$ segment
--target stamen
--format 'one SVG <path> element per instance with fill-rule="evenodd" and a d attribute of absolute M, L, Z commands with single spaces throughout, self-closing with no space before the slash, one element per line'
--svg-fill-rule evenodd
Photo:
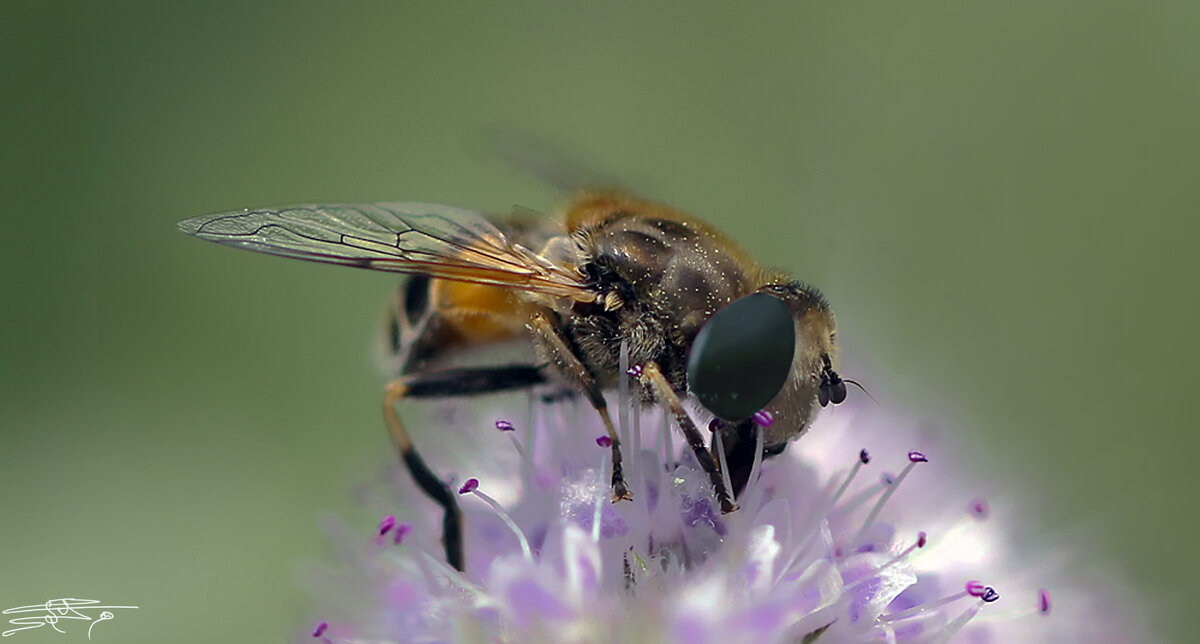
<path fill-rule="evenodd" d="M 1045 589 L 1041 589 L 1039 592 L 1039 612 L 1044 615 L 1050 614 L 1051 609 L 1051 598 L 1049 592 Z"/>
<path fill-rule="evenodd" d="M 538 405 L 531 387 L 527 396 L 527 421 L 522 433 L 523 437 L 522 444 L 528 448 L 528 452 L 521 452 L 525 467 L 523 468 L 522 479 L 525 490 L 532 490 L 534 481 L 536 469 L 527 454 L 536 454 L 536 447 L 535 438 L 537 434 L 534 430 L 537 425 L 539 410 L 544 410 L 545 405 Z"/>
<path fill-rule="evenodd" d="M 321 637 L 325 633 L 329 627 L 329 623 L 326 621 L 320 621 L 315 627 L 311 635 L 315 638 Z"/>
<path fill-rule="evenodd" d="M 663 408 L 661 417 L 662 421 L 661 435 L 663 436 L 664 444 L 664 457 L 663 462 L 668 465 L 676 462 L 675 451 L 673 436 L 674 436 L 670 421 L 670 414 Z"/>
<path fill-rule="evenodd" d="M 991 603 L 999 599 L 999 595 L 993 587 L 983 585 L 982 582 L 974 581 L 968 581 L 965 588 L 967 593 L 972 596 L 978 597 L 986 603 Z"/>
<path fill-rule="evenodd" d="M 595 441 L 597 445 L 603 448 L 609 448 L 612 446 L 612 442 L 611 438 L 606 435 L 603 435 L 596 438 Z"/>
<path fill-rule="evenodd" d="M 989 515 L 989 508 L 986 500 L 981 498 L 972 501 L 969 507 L 969 509 L 973 517 L 980 520 L 986 519 Z"/>
<path fill-rule="evenodd" d="M 773 414 L 767 410 L 760 410 L 753 415 L 753 419 L 754 423 L 761 427 L 766 428 L 772 426 L 774 421 Z"/>
<path fill-rule="evenodd" d="M 643 465 L 641 456 L 642 450 L 642 439 L 640 423 L 642 415 L 642 410 L 629 400 L 626 404 L 631 407 L 632 415 L 632 425 L 631 429 L 632 443 L 630 466 L 631 477 L 634 483 L 635 489 L 643 489 L 644 480 Z"/>
<path fill-rule="evenodd" d="M 964 628 L 969 621 L 976 615 L 985 604 L 995 602 L 1000 596 L 991 586 L 985 586 L 977 581 L 971 581 L 966 584 L 965 594 L 981 598 L 980 602 L 974 603 L 948 623 L 941 631 L 936 641 L 945 642 Z M 940 601 L 929 606 L 947 603 L 944 601 Z M 962 597 L 959 593 L 955 598 Z"/>
<path fill-rule="evenodd" d="M 829 515 L 844 515 L 859 507 L 883 491 L 893 483 L 895 479 L 889 474 L 885 473 L 880 476 L 880 481 L 858 492 L 834 509 L 830 511 Z"/>
<path fill-rule="evenodd" d="M 518 539 L 523 553 L 527 561 L 533 562 L 532 552 L 527 539 L 523 532 L 499 503 L 489 496 L 478 490 L 479 481 L 475 478 L 469 478 L 459 490 L 460 494 L 472 493 L 483 501 L 494 510 L 500 519 L 505 523 Z"/>
<path fill-rule="evenodd" d="M 888 621 L 898 621 L 933 609 L 956 601 L 967 597 L 972 596 L 968 591 L 964 590 L 957 593 L 912 607 L 903 611 L 881 616 L 881 620 Z"/>
<path fill-rule="evenodd" d="M 756 485 L 758 480 L 763 459 L 764 445 L 765 441 L 764 434 L 761 429 L 755 432 L 755 450 L 750 473 L 745 489 L 749 489 L 751 485 Z"/>
<path fill-rule="evenodd" d="M 508 437 L 515 450 L 521 458 L 522 462 L 525 466 L 524 469 L 527 475 L 535 469 L 533 464 L 527 453 L 515 436 L 515 434 L 508 434 Z"/>
<path fill-rule="evenodd" d="M 392 530 L 396 523 L 396 518 L 392 515 L 385 515 L 380 521 L 378 526 L 376 535 L 373 538 L 373 542 L 378 546 L 383 546 L 386 542 L 386 534 Z"/>
<path fill-rule="evenodd" d="M 973 603 L 973 604 L 952 620 L 946 624 L 940 633 L 937 641 L 944 642 L 948 641 L 952 636 L 961 631 L 972 618 L 977 614 L 984 604 L 983 602 Z"/>
<path fill-rule="evenodd" d="M 731 479 L 721 436 L 722 432 L 718 431 L 713 434 L 715 447 L 718 454 L 718 460 L 721 470 L 722 480 L 726 494 L 732 495 L 733 489 Z M 716 499 L 718 504 L 724 504 L 724 499 Z"/>
<path fill-rule="evenodd" d="M 475 598 L 481 598 L 486 596 L 484 589 L 468 580 L 463 572 L 451 567 L 450 565 L 428 553 L 422 551 L 417 562 L 427 583 L 434 587 L 439 587 L 447 582 L 452 587 L 471 594 Z"/>
<path fill-rule="evenodd" d="M 630 424 L 629 419 L 629 383 L 628 378 L 618 377 L 618 429 L 620 441 L 626 445 L 630 444 L 629 428 Z M 627 372 L 629 364 L 629 349 L 627 341 L 622 341 L 619 352 L 619 373 Z M 634 451 L 634 457 L 631 461 L 631 465 L 637 460 L 636 456 L 638 452 Z"/>
<path fill-rule="evenodd" d="M 916 549 L 924 547 L 927 541 L 927 537 L 925 531 L 919 532 L 917 541 L 891 559 L 877 568 L 858 582 L 849 587 L 853 589 L 873 579 L 886 570 L 904 559 Z"/>
<path fill-rule="evenodd" d="M 528 489 L 530 475 L 533 465 L 521 444 L 517 439 L 515 433 L 515 426 L 509 421 L 505 419 L 500 419 L 494 422 L 496 429 L 507 434 L 510 441 L 525 466 L 524 471 L 524 477 L 525 483 Z M 526 442 L 532 440 L 531 433 L 526 431 Z M 529 421 L 532 426 L 533 421 L 531 408 Z"/>
<path fill-rule="evenodd" d="M 396 526 L 393 541 L 394 545 L 400 545 L 406 536 L 414 530 L 414 524 L 405 522 L 404 523 L 400 523 Z"/>
<path fill-rule="evenodd" d="M 846 491 L 860 469 L 864 465 L 868 463 L 870 459 L 868 451 L 865 448 L 860 451 L 858 460 L 856 461 L 851 470 L 833 496 L 830 506 L 836 505 Z"/>
<path fill-rule="evenodd" d="M 605 492 L 608 488 L 605 483 L 605 473 L 609 471 L 610 453 L 612 452 L 606 451 L 603 455 L 600 468 L 597 473 L 599 479 L 598 486 L 599 490 L 596 495 L 596 499 L 594 505 L 592 521 L 592 539 L 594 543 L 598 543 L 600 538 L 601 528 L 602 510 L 604 502 L 606 496 Z"/>
<path fill-rule="evenodd" d="M 964 512 L 948 526 L 942 530 L 941 543 L 946 544 L 960 544 L 964 538 L 968 543 L 972 543 L 970 535 L 979 528 L 975 527 L 976 522 L 986 520 L 990 514 L 990 509 L 986 500 L 979 498 L 963 505 Z"/>
<path fill-rule="evenodd" d="M 908 455 L 909 463 L 895 480 L 889 484 L 886 490 L 869 513 L 853 540 L 846 545 L 852 547 L 856 546 L 866 533 L 869 527 L 874 523 L 884 506 L 898 488 L 901 483 L 918 463 L 929 462 L 925 455 L 918 451 L 910 451 Z"/>

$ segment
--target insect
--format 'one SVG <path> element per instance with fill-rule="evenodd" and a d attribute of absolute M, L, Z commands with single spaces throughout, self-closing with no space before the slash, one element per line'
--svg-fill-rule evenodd
<path fill-rule="evenodd" d="M 473 211 L 425 203 L 310 205 L 222 213 L 180 221 L 180 230 L 201 239 L 285 257 L 413 275 L 401 289 L 389 323 L 390 342 L 399 360 L 399 376 L 385 387 L 383 412 L 392 442 L 417 485 L 444 509 L 443 538 L 448 564 L 463 569 L 460 513 L 450 488 L 423 461 L 394 406 L 404 398 L 459 396 L 528 388 L 554 381 L 584 396 L 599 415 L 611 440 L 613 501 L 633 498 L 623 474 L 620 445 L 602 391 L 617 385 L 623 346 L 643 402 L 661 405 L 669 411 L 707 474 L 725 513 L 737 509 L 735 499 L 748 480 L 761 431 L 764 457 L 777 454 L 807 430 L 819 408 L 846 399 L 846 382 L 836 373 L 836 323 L 827 301 L 816 289 L 759 264 L 736 243 L 707 224 L 670 207 L 616 191 L 584 191 L 566 207 L 561 221 L 516 214 L 493 220 Z M 432 369 L 427 365 L 446 352 L 525 338 L 537 359 L 502 366 Z M 690 398 L 712 419 L 707 428 L 721 439 L 710 445 L 683 405 Z M 723 455 L 733 489 L 726 489 L 719 464 Z"/>

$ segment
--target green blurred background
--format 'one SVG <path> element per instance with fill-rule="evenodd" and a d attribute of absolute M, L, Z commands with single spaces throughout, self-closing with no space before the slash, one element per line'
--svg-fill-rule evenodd
<path fill-rule="evenodd" d="M 304 201 L 427 200 L 497 211 L 515 204 L 551 210 L 560 195 L 489 152 L 486 132 L 527 134 L 721 226 L 765 259 L 824 287 L 839 313 L 844 341 L 877 368 L 863 377 L 881 397 L 905 401 L 974 433 L 977 456 L 1041 491 L 1025 532 L 1074 535 L 1066 545 L 1087 561 L 1119 570 L 1169 633 L 1182 633 L 1184 601 L 1200 572 L 1192 541 L 1197 530 L 1195 392 L 1200 83 L 1200 4 L 1179 2 L 790 2 L 737 10 L 729 3 L 652 7 L 642 3 L 351 3 L 287 7 L 265 2 L 6 2 L 0 3 L 0 110 L 2 207 L 0 301 L 0 604 L 7 607 L 68 595 L 142 606 L 95 629 L 98 641 L 282 641 L 309 623 L 311 602 L 295 578 L 305 562 L 328 557 L 317 511 L 353 512 L 350 488 L 376 474 L 387 453 L 369 348 L 394 277 L 255 256 L 197 242 L 175 232 L 175 220 L 223 209 Z M 46 631 L 17 634 L 22 642 L 79 640 Z"/>

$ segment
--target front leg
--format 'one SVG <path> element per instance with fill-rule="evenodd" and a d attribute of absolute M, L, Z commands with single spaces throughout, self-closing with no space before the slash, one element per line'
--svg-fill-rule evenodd
<path fill-rule="evenodd" d="M 666 379 L 657 363 L 652 361 L 642 366 L 639 378 L 642 384 L 650 387 L 659 403 L 665 406 L 674 416 L 689 445 L 692 449 L 700 466 L 709 474 L 716 496 L 720 503 L 722 512 L 727 513 L 737 510 L 738 506 L 726 488 L 718 464 L 705 442 L 703 434 L 697 428 L 683 408 L 682 403 Z"/>
<path fill-rule="evenodd" d="M 561 367 L 561 371 L 577 386 L 583 391 L 591 404 L 600 415 L 611 443 L 612 457 L 612 475 L 611 479 L 614 502 L 622 500 L 632 500 L 633 495 L 626 482 L 623 475 L 619 438 L 607 409 L 607 405 L 594 376 L 587 368 L 572 347 L 557 318 L 551 311 L 540 310 L 531 317 L 530 327 L 549 350 L 554 361 Z"/>

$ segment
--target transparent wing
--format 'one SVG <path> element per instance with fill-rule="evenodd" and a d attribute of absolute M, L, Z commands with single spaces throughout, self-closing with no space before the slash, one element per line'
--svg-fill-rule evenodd
<path fill-rule="evenodd" d="M 273 209 L 233 211 L 184 220 L 177 225 L 183 232 L 205 240 L 285 257 L 392 272 L 425 274 L 439 278 L 495 285 L 584 301 L 596 299 L 572 264 L 548 259 L 508 239 L 504 233 L 477 212 L 442 205 L 411 202 L 361 204 L 300 205 Z"/>

